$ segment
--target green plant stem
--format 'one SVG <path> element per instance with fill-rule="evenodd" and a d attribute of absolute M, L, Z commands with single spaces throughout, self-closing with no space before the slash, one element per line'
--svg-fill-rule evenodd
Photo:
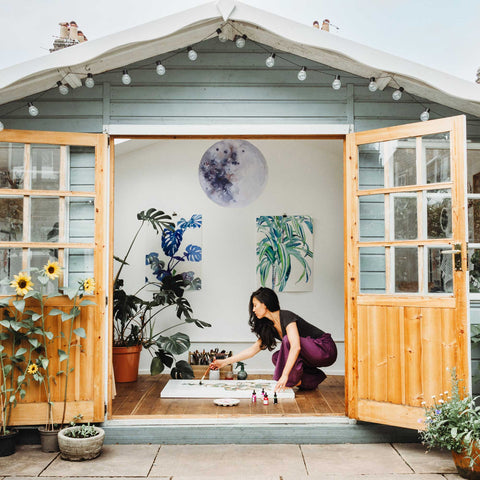
<path fill-rule="evenodd" d="M 134 237 L 121 264 L 117 273 L 114 280 L 114 285 L 116 285 L 123 267 L 126 263 L 126 261 L 131 250 L 145 222 L 145 220 L 143 220 Z"/>
<path fill-rule="evenodd" d="M 68 389 L 69 367 L 70 355 L 71 347 L 71 343 L 73 335 L 73 330 L 74 322 L 76 317 L 70 319 L 70 324 L 69 337 L 67 349 L 67 357 L 66 374 L 64 394 L 63 407 L 63 411 L 61 424 L 61 428 L 63 428 L 65 419 L 66 412 L 67 394 Z M 76 304 L 78 293 L 78 291 L 74 298 L 73 307 L 73 311 L 75 311 Z"/>

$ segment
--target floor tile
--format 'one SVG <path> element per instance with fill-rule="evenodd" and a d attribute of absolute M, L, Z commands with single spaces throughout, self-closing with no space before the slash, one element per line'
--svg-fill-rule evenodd
<path fill-rule="evenodd" d="M 299 445 L 186 445 L 182 446 L 172 445 L 162 446 L 149 476 L 171 475 L 177 480 L 177 477 L 192 477 L 211 476 L 229 478 L 236 476 L 243 479 L 252 476 L 264 477 L 279 475 L 305 474 L 306 472 Z"/>
<path fill-rule="evenodd" d="M 393 444 L 394 447 L 411 468 L 417 473 L 452 473 L 457 472 L 452 457 L 451 452 L 433 449 L 426 454 L 426 448 L 421 444 Z"/>
<path fill-rule="evenodd" d="M 329 444 L 327 445 L 302 445 L 301 449 L 303 453 L 307 469 L 308 475 L 327 474 L 356 474 L 361 473 L 365 474 L 394 473 L 414 473 L 390 444 Z"/>
<path fill-rule="evenodd" d="M 16 448 L 16 453 L 7 457 L 0 457 L 0 471 L 2 476 L 38 476 L 54 459 L 59 453 L 45 453 L 41 451 L 40 445 L 18 445 Z"/>
<path fill-rule="evenodd" d="M 42 477 L 58 476 L 67 477 L 112 477 L 116 476 L 129 477 L 146 477 L 149 473 L 156 456 L 159 449 L 159 445 L 104 445 L 102 453 L 98 458 L 84 462 L 72 462 L 63 460 L 59 457 L 42 473 Z"/>

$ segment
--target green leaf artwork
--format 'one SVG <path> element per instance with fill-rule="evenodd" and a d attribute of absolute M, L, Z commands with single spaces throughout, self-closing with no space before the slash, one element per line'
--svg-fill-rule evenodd
<path fill-rule="evenodd" d="M 313 291 L 312 277 L 313 259 L 313 223 L 311 217 L 305 215 L 285 216 L 261 216 L 257 218 L 257 244 L 256 248 L 257 260 L 257 278 L 262 286 L 271 288 L 276 291 L 282 292 L 293 291 Z"/>

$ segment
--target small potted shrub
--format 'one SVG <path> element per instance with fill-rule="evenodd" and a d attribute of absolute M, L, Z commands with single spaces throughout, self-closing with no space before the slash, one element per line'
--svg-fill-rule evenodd
<path fill-rule="evenodd" d="M 424 429 L 419 431 L 422 442 L 429 449 L 435 447 L 451 451 L 458 472 L 461 477 L 473 480 L 480 480 L 480 407 L 475 404 L 476 399 L 468 395 L 460 396 L 459 381 L 456 375 L 455 368 L 452 372 L 452 385 L 451 392 L 444 392 L 432 398 L 433 402 L 427 406 L 424 401 L 425 419 L 420 420 L 424 425 Z"/>
<path fill-rule="evenodd" d="M 99 456 L 102 450 L 105 436 L 105 432 L 102 428 L 89 424 L 76 425 L 75 421 L 81 419 L 83 415 L 79 415 L 71 422 L 71 426 L 60 430 L 58 437 L 58 441 L 61 457 L 62 459 L 70 461 L 80 461 L 93 459 Z"/>

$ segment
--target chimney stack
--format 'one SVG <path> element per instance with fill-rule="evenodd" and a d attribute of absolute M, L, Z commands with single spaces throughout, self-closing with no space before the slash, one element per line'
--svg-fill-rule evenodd
<path fill-rule="evenodd" d="M 328 19 L 324 19 L 322 25 L 321 30 L 329 32 L 330 22 Z"/>
<path fill-rule="evenodd" d="M 59 23 L 60 27 L 59 37 L 62 39 L 64 39 L 68 38 L 68 23 L 66 22 L 61 22 Z"/>
<path fill-rule="evenodd" d="M 70 24 L 69 36 L 70 40 L 77 41 L 78 41 L 78 27 L 75 21 L 71 21 Z"/>

